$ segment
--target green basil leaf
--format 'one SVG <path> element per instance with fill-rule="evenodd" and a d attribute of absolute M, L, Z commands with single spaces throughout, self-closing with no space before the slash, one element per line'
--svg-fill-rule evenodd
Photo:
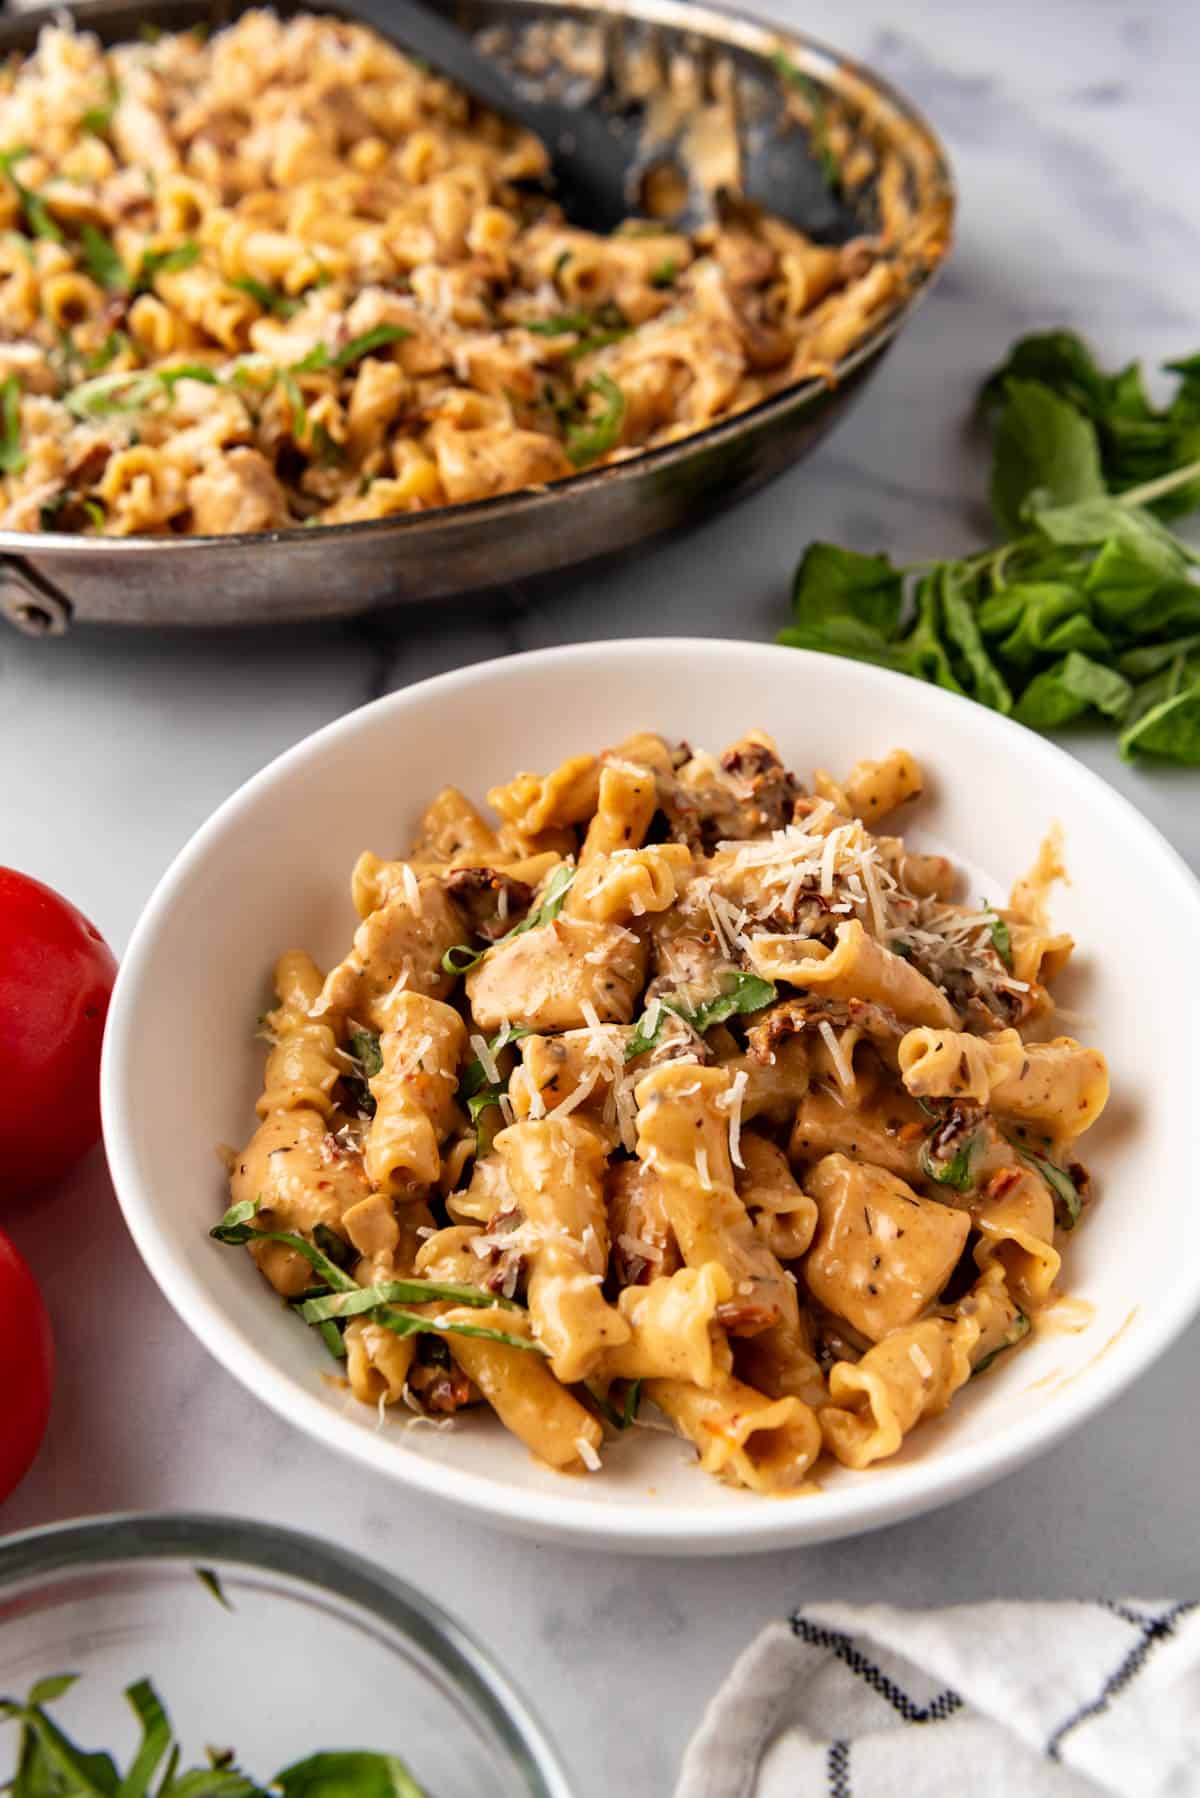
<path fill-rule="evenodd" d="M 643 1380 L 639 1378 L 631 1382 L 627 1392 L 622 1414 L 622 1428 L 627 1429 L 635 1423 L 639 1408 Z"/>
<path fill-rule="evenodd" d="M 989 931 L 993 947 L 1006 967 L 1012 972 L 1013 966 L 1011 935 L 1008 924 L 991 905 L 985 903 L 985 908 L 989 914 Z"/>
<path fill-rule="evenodd" d="M 797 569 L 792 590 L 793 610 L 797 626 L 808 627 L 850 618 L 871 632 L 873 637 L 885 641 L 894 636 L 899 624 L 902 606 L 902 575 L 885 555 L 864 555 L 824 542 L 815 542 L 806 550 Z"/>
<path fill-rule="evenodd" d="M 309 1324 L 357 1316 L 381 1306 L 396 1303 L 408 1305 L 441 1302 L 487 1309 L 498 1308 L 521 1312 L 524 1308 L 514 1300 L 491 1294 L 477 1287 L 433 1282 L 415 1278 L 394 1279 L 348 1292 L 335 1293 L 307 1300 L 298 1306 L 300 1317 Z"/>
<path fill-rule="evenodd" d="M 679 266 L 676 259 L 667 257 L 651 272 L 650 279 L 652 287 L 660 289 L 669 289 L 675 285 L 679 272 Z"/>
<path fill-rule="evenodd" d="M 922 1145 L 919 1158 L 920 1166 L 924 1174 L 936 1183 L 948 1186 L 960 1192 L 970 1189 L 974 1183 L 973 1165 L 982 1141 L 982 1133 L 977 1131 L 960 1143 L 953 1156 L 940 1159 L 931 1153 L 928 1143 Z M 940 1121 L 936 1129 L 941 1127 Z"/>
<path fill-rule="evenodd" d="M 1029 1149 L 1011 1136 L 1009 1140 L 1020 1156 L 1042 1176 L 1053 1194 L 1056 1224 L 1063 1230 L 1072 1230 L 1079 1217 L 1082 1207 L 1080 1194 L 1069 1174 L 1043 1155 Z"/>
<path fill-rule="evenodd" d="M 32 237 L 62 243 L 65 235 L 48 212 L 44 199 L 39 192 L 26 186 L 15 173 L 16 165 L 33 153 L 29 146 L 20 146 L 0 154 L 0 172 L 6 176 L 14 189 Z"/>
<path fill-rule="evenodd" d="M 342 1751 L 317 1753 L 286 1768 L 275 1776 L 271 1784 L 286 1798 L 428 1798 L 401 1760 L 394 1756 L 361 1751 Z"/>
<path fill-rule="evenodd" d="M 381 1307 L 372 1314 L 372 1320 L 401 1337 L 417 1334 L 432 1334 L 439 1337 L 456 1334 L 498 1342 L 507 1346 L 542 1354 L 547 1352 L 539 1341 L 533 1338 L 525 1338 L 482 1326 L 471 1325 L 455 1320 L 436 1321 L 416 1313 L 389 1307 Z"/>
<path fill-rule="evenodd" d="M 1027 505 L 1035 494 L 1043 505 L 1062 506 L 1103 496 L 1106 492 L 1095 428 L 1080 412 L 1041 383 L 1025 380 L 1009 380 L 1004 387 L 1005 401 L 995 431 L 991 502 L 998 520 L 1015 533 L 1021 529 Z"/>
<path fill-rule="evenodd" d="M 1123 733 L 1119 745 L 1121 754 L 1128 759 L 1136 754 L 1148 754 L 1187 765 L 1200 765 L 1200 681 L 1196 681 L 1183 690 L 1150 707 Z"/>
<path fill-rule="evenodd" d="M 477 951 L 464 944 L 454 945 L 443 954 L 440 965 L 443 971 L 454 974 L 464 974 L 476 966 L 491 949 L 533 929 L 553 921 L 559 914 L 568 892 L 576 877 L 577 869 L 564 862 L 559 864 L 544 887 L 538 906 L 529 913 L 527 917 L 494 942 Z"/>
<path fill-rule="evenodd" d="M 168 1716 L 156 1691 L 148 1679 L 143 1679 L 126 1688 L 125 1695 L 139 1722 L 141 1729 L 141 1741 L 134 1759 L 118 1786 L 118 1798 L 145 1798 L 152 1780 L 171 1745 L 172 1731 Z"/>
<path fill-rule="evenodd" d="M 855 618 L 848 616 L 829 616 L 815 625 L 785 626 L 777 635 L 777 641 L 783 645 L 852 659 L 910 674 L 917 673 L 905 651 L 891 646 L 882 636 Z"/>
<path fill-rule="evenodd" d="M 756 1012 L 775 1000 L 778 991 L 773 983 L 757 975 L 732 972 L 726 976 L 722 991 L 692 1007 L 679 997 L 667 996 L 657 1001 L 657 1015 L 650 1009 L 639 1019 L 625 1047 L 625 1059 L 630 1060 L 658 1045 L 668 1013 L 679 1016 L 701 1035 L 714 1026 L 734 1015 Z"/>
<path fill-rule="evenodd" d="M 972 1371 L 971 1378 L 977 1377 L 993 1365 L 998 1356 L 1021 1341 L 1030 1332 L 1031 1322 L 1026 1314 L 1017 1311 L 1008 1335 L 1005 1340 L 976 1364 Z"/>
<path fill-rule="evenodd" d="M 0 475 L 18 475 L 26 466 L 26 458 L 21 449 L 21 388 L 16 375 L 9 375 L 0 385 Z"/>
<path fill-rule="evenodd" d="M 181 271 L 195 264 L 200 258 L 201 246 L 193 240 L 187 240 L 183 243 L 168 250 L 148 250 L 144 252 L 133 280 L 133 293 L 152 291 L 154 282 L 158 275 Z"/>
<path fill-rule="evenodd" d="M 599 372 L 581 386 L 576 397 L 585 407 L 589 396 L 595 395 L 604 403 L 599 413 L 590 414 L 567 428 L 565 447 L 568 458 L 576 468 L 583 468 L 615 447 L 618 443 L 626 411 L 626 401 L 618 385 L 605 373 Z"/>
<path fill-rule="evenodd" d="M 943 639 L 944 623 L 942 612 L 940 571 L 936 569 L 921 580 L 917 590 L 917 616 L 915 625 L 902 643 L 910 664 L 910 671 L 922 679 L 964 696 L 964 689 L 956 677 Z"/>
<path fill-rule="evenodd" d="M 1200 633 L 1194 633 L 1162 643 L 1143 646 L 1126 652 L 1118 658 L 1117 666 L 1122 673 L 1132 680 L 1142 680 L 1167 668 L 1181 656 L 1185 656 L 1200 648 Z"/>
<path fill-rule="evenodd" d="M 86 222 L 82 225 L 80 235 L 83 259 L 89 272 L 100 285 L 110 291 L 122 291 L 128 288 L 130 281 L 129 273 L 111 241 L 93 224 Z"/>
<path fill-rule="evenodd" d="M 372 1078 L 380 1073 L 383 1065 L 379 1034 L 364 1028 L 360 1028 L 352 1033 L 349 1042 L 349 1053 L 357 1063 L 364 1077 L 368 1079 Z"/>
<path fill-rule="evenodd" d="M 230 1246 L 240 1246 L 255 1238 L 280 1242 L 302 1256 L 334 1292 L 355 1292 L 360 1290 L 356 1282 L 317 1247 L 296 1233 L 271 1231 L 255 1228 L 250 1221 L 261 1209 L 261 1198 L 254 1198 L 230 1207 L 219 1222 L 209 1233 L 213 1239 Z"/>
<path fill-rule="evenodd" d="M 975 610 L 965 589 L 966 585 L 960 565 L 942 564 L 941 569 L 941 601 L 945 635 L 956 650 L 969 675 L 973 697 L 980 703 L 1006 714 L 1012 711 L 1012 695 L 1007 684 L 984 646 Z"/>
<path fill-rule="evenodd" d="M 224 1609 L 232 1612 L 235 1608 L 227 1596 L 219 1577 L 213 1568 L 196 1566 L 193 1571 L 201 1584 Z"/>
<path fill-rule="evenodd" d="M 292 319 L 302 308 L 302 302 L 251 277 L 239 277 L 232 280 L 230 285 L 248 294 L 265 312 L 284 319 Z"/>
<path fill-rule="evenodd" d="M 1026 688 L 1017 704 L 1014 715 L 1019 722 L 1038 730 L 1053 730 L 1080 717 L 1093 707 L 1110 717 L 1121 717 L 1127 709 L 1132 697 L 1132 686 L 1122 675 L 1076 652 L 1071 652 L 1060 663 L 1036 676 Z"/>
<path fill-rule="evenodd" d="M 1036 382 L 1058 394 L 1082 412 L 1093 416 L 1105 406 L 1107 398 L 1107 384 L 1087 344 L 1077 334 L 1064 330 L 1026 336 L 1013 346 L 1005 363 L 990 374 L 981 387 L 981 399 L 986 404 L 1003 405 L 1007 385 L 1013 380 Z"/>
<path fill-rule="evenodd" d="M 87 109 L 80 117 L 80 128 L 95 135 L 104 136 L 109 132 L 115 111 L 120 102 L 121 92 L 119 84 L 111 80 L 107 99 L 103 104 Z"/>
<path fill-rule="evenodd" d="M 487 1083 L 487 1075 L 482 1060 L 477 1058 L 468 1065 L 461 1076 L 458 1087 L 458 1097 L 468 1098 L 480 1093 Z M 490 1055 L 494 1058 L 507 1046 L 533 1033 L 531 1027 L 507 1024 L 491 1038 L 488 1045 Z"/>
<path fill-rule="evenodd" d="M 381 324 L 349 341 L 343 348 L 335 352 L 328 352 L 331 366 L 340 370 L 344 370 L 377 349 L 406 340 L 412 336 L 411 331 L 401 326 L 390 324 Z"/>

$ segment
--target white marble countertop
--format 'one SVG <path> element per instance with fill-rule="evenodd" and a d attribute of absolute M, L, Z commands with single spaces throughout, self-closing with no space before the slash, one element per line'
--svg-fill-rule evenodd
<path fill-rule="evenodd" d="M 165 864 L 216 804 L 280 750 L 361 701 L 448 667 L 515 650 L 600 636 L 676 632 L 767 638 L 784 619 L 788 577 L 810 536 L 915 554 L 968 546 L 982 529 L 983 462 L 964 427 L 975 381 L 1022 331 L 1066 322 L 1087 330 L 1108 359 L 1191 353 L 1200 341 L 1200 224 L 1195 205 L 1195 71 L 1200 50 L 1200 13 L 1185 0 L 1016 0 L 1004 7 L 947 0 L 845 0 L 833 11 L 775 0 L 775 10 L 873 63 L 915 97 L 948 140 L 962 186 L 959 243 L 949 270 L 857 410 L 815 458 L 731 515 L 613 575 L 581 580 L 558 599 L 511 597 L 489 614 L 397 616 L 334 630 L 183 638 L 81 631 L 50 644 L 0 637 L 0 856 L 68 893 L 120 948 Z M 60 1345 L 59 1382 L 49 1437 L 34 1471 L 0 1514 L 0 1529 L 119 1507 L 192 1507 L 244 1512 L 330 1534 L 427 1586 L 510 1667 L 557 1739 L 582 1797 L 664 1798 L 702 1704 L 757 1629 L 802 1596 L 921 1604 L 993 1595 L 1188 1594 L 1200 1585 L 1200 1538 L 1194 1525 L 1200 1438 L 1192 1428 L 1199 1326 L 1109 1412 L 1052 1453 L 983 1494 L 919 1521 L 840 1545 L 737 1561 L 633 1560 L 502 1539 L 350 1467 L 326 1461 L 218 1369 L 160 1299 L 124 1233 L 99 1153 L 56 1196 L 4 1219 L 45 1285 Z M 1200 776 L 1124 769 L 1107 741 L 1075 744 L 1200 866 Z"/>

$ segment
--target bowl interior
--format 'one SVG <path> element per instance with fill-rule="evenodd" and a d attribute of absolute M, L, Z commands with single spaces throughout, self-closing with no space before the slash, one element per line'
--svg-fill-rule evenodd
<path fill-rule="evenodd" d="M 163 1703 L 182 1751 L 181 1768 L 205 1766 L 207 1748 L 233 1749 L 238 1765 L 264 1784 L 281 1769 L 318 1752 L 363 1749 L 399 1755 L 423 1789 L 442 1798 L 475 1798 L 483 1790 L 504 1798 L 566 1798 L 545 1744 L 471 1644 L 416 1596 L 356 1558 L 308 1538 L 229 1518 L 99 1518 L 11 1539 L 0 1554 L 0 1692 L 22 1699 L 35 1681 L 67 1671 L 78 1676 L 74 1687 L 49 1707 L 53 1718 L 81 1748 L 108 1750 L 123 1771 L 136 1751 L 140 1732 L 123 1692 L 148 1677 Z M 0 1722 L 0 1780 L 14 1771 L 19 1730 Z"/>
<path fill-rule="evenodd" d="M 1200 1278 L 1189 1244 L 1199 1022 L 1178 996 L 1179 963 L 1191 952 L 1200 918 L 1200 889 L 1171 849 L 1134 810 L 1060 749 L 967 702 L 877 669 L 786 650 L 736 643 L 643 641 L 585 646 L 486 663 L 395 694 L 319 733 L 266 770 L 222 808 L 180 857 L 151 902 L 122 970 L 109 1029 L 104 1075 L 106 1140 L 119 1196 L 144 1258 L 179 1311 L 230 1370 L 290 1418 L 342 1452 L 513 1525 L 649 1546 L 737 1548 L 834 1536 L 889 1520 L 969 1490 L 1052 1441 L 1125 1384 L 1191 1316 Z M 489 1417 L 474 1416 L 445 1433 L 378 1419 L 320 1379 L 328 1366 L 318 1342 L 270 1299 L 247 1257 L 205 1240 L 227 1200 L 214 1146 L 249 1138 L 264 1049 L 253 1037 L 277 953 L 301 945 L 325 965 L 344 954 L 356 923 L 347 883 L 357 853 L 402 854 L 418 811 L 439 786 L 454 783 L 479 799 L 494 782 L 647 727 L 716 750 L 753 725 L 770 731 L 801 776 L 906 745 L 927 769 L 927 794 L 900 828 L 918 845 L 950 853 L 969 871 L 964 894 L 997 899 L 1031 863 L 1046 828 L 1061 821 L 1072 884 L 1055 890 L 1054 921 L 1077 937 L 1078 957 L 1058 996 L 1072 1011 L 1070 1030 L 1109 1056 L 1114 1098 L 1084 1146 L 1099 1200 L 1067 1249 L 1061 1287 L 1071 1297 L 1026 1346 L 959 1395 L 946 1417 L 915 1432 L 902 1454 L 866 1474 L 822 1473 L 820 1490 L 784 1503 L 726 1489 L 699 1474 L 675 1439 L 639 1429 L 606 1451 L 603 1477 L 563 1477 L 541 1467 Z"/>

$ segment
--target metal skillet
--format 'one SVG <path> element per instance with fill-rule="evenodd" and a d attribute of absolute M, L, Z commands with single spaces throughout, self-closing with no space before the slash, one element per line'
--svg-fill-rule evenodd
<path fill-rule="evenodd" d="M 61 635 L 73 621 L 195 627 L 325 618 L 488 591 L 618 556 L 664 533 L 684 529 L 743 498 L 807 454 L 856 396 L 936 275 L 950 245 L 955 195 L 944 149 L 919 114 L 885 82 L 800 34 L 682 0 L 455 0 L 445 10 L 526 90 L 601 114 L 627 143 L 635 141 L 649 111 L 644 70 L 686 67 L 698 93 L 732 97 L 741 183 L 748 197 L 832 242 L 877 226 L 883 203 L 891 210 L 890 239 L 906 280 L 894 305 L 822 380 L 809 380 L 679 441 L 538 489 L 418 513 L 346 525 L 237 536 L 85 538 L 68 534 L 0 531 L 0 612 L 17 628 L 36 635 Z M 216 30 L 245 11 L 250 0 L 81 0 L 65 9 L 107 44 L 130 39 L 145 25 L 176 32 L 202 23 Z M 278 13 L 306 10 L 362 19 L 404 48 L 403 15 L 383 0 L 361 0 L 356 6 L 277 0 Z M 0 54 L 31 49 L 41 25 L 64 9 L 57 7 L 0 21 Z M 794 132 L 805 131 L 822 177 L 796 190 Z M 785 101 L 789 85 L 805 94 L 805 121 Z M 660 146 L 678 165 L 680 144 Z"/>

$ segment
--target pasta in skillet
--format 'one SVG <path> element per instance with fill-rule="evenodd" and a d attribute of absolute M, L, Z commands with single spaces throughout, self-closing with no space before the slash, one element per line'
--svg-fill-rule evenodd
<path fill-rule="evenodd" d="M 325 975 L 298 950 L 280 957 L 258 1129 L 231 1165 L 231 1207 L 213 1235 L 249 1247 L 263 1276 L 322 1336 L 358 1400 L 443 1417 L 482 1403 L 551 1468 L 599 1470 L 603 1446 L 655 1407 L 719 1479 L 769 1495 L 801 1490 L 822 1452 L 854 1470 L 872 1467 L 1024 1334 L 1053 1296 L 1065 1241 L 1090 1194 L 1074 1148 L 1109 1096 L 1104 1056 L 1053 1030 L 1049 986 L 1074 946 L 1046 922 L 1046 890 L 1061 870 L 1052 838 L 1004 910 L 955 902 L 953 866 L 878 830 L 884 815 L 920 795 L 921 771 L 904 751 L 804 789 L 765 735 L 753 731 L 716 758 L 647 734 L 491 790 L 492 824 L 453 788 L 434 797 L 404 861 L 361 856 L 351 883 L 361 922 L 346 960 Z"/>
<path fill-rule="evenodd" d="M 549 167 L 541 142 L 498 120 L 360 24 L 302 14 L 286 20 L 256 9 L 209 40 L 193 31 L 110 47 L 63 24 L 43 28 L 35 54 L 0 65 L 0 528 L 102 534 L 208 535 L 360 521 L 472 501 L 547 483 L 691 434 L 802 379 L 823 378 L 903 294 L 915 255 L 902 183 L 881 178 L 879 228 L 842 247 L 821 246 L 780 221 L 743 212 L 690 236 L 641 218 L 607 238 L 567 225 L 557 207 L 528 189 Z"/>

